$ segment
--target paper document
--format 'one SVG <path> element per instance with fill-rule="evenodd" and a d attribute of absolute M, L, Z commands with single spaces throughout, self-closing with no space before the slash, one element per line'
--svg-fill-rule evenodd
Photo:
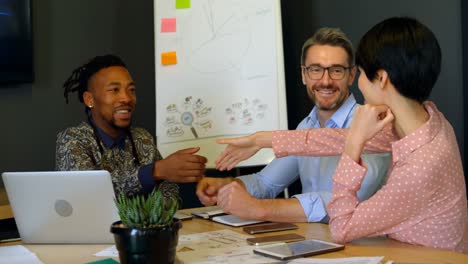
<path fill-rule="evenodd" d="M 345 258 L 325 259 L 303 258 L 291 260 L 292 261 L 287 261 L 288 264 L 381 264 L 384 257 L 383 256 L 380 256 L 376 257 L 355 257 Z"/>
<path fill-rule="evenodd" d="M 179 236 L 179 240 L 177 248 L 177 252 L 198 251 L 209 250 L 217 248 L 233 248 L 245 246 L 247 245 L 246 239 L 254 236 L 246 235 L 229 230 L 220 230 L 218 231 L 214 231 L 199 233 L 188 235 L 183 235 Z"/>
<path fill-rule="evenodd" d="M 112 246 L 105 249 L 94 254 L 95 256 L 104 257 L 118 257 L 118 250 L 117 250 L 115 245 Z"/>
<path fill-rule="evenodd" d="M 254 236 L 246 235 L 229 230 L 214 231 L 180 236 L 177 248 L 176 259 L 176 264 L 186 264 L 190 263 L 201 264 L 236 264 L 240 263 L 245 264 L 275 263 L 302 264 L 382 264 L 383 257 L 354 257 L 348 258 L 326 259 L 304 258 L 287 261 L 280 261 L 254 254 L 253 250 L 256 246 L 251 246 L 246 243 L 246 239 Z M 94 255 L 98 256 L 118 257 L 118 253 L 114 245 Z"/>
<path fill-rule="evenodd" d="M 0 264 L 44 264 L 38 258 L 35 254 L 30 251 L 25 247 L 20 245 L 17 245 L 13 246 L 8 246 L 0 247 Z"/>
<path fill-rule="evenodd" d="M 246 239 L 254 236 L 246 235 L 229 230 L 220 230 L 218 231 L 214 231 L 180 236 L 177 249 L 177 253 L 180 263 L 193 263 L 199 261 L 215 260 L 213 263 L 218 263 L 216 259 L 225 257 L 234 259 L 234 263 L 247 263 L 242 259 L 249 258 L 259 259 L 264 261 L 269 259 L 259 256 L 254 256 L 252 249 L 254 248 L 247 245 Z M 261 262 L 247 262 L 250 263 L 263 263 Z"/>
<path fill-rule="evenodd" d="M 214 256 L 204 261 L 190 262 L 186 263 L 199 264 L 215 264 L 219 263 L 228 264 L 235 264 L 239 263 L 248 264 L 261 264 L 259 263 L 268 264 L 332 264 L 381 264 L 383 257 L 353 257 L 347 258 L 325 259 L 303 258 L 286 261 L 281 261 L 269 259 L 259 259 L 249 258 L 248 254 L 241 255 L 243 254 L 234 253 L 234 254 L 222 256 Z"/>
<path fill-rule="evenodd" d="M 221 230 L 188 235 L 183 235 L 179 237 L 179 241 L 177 249 L 177 255 L 179 263 L 216 264 L 222 263 L 225 264 L 236 264 L 240 263 L 245 264 L 276 263 L 319 264 L 381 264 L 382 257 L 367 257 L 331 259 L 319 259 L 309 258 L 297 259 L 286 262 L 282 262 L 266 257 L 254 254 L 253 250 L 256 246 L 251 246 L 246 243 L 246 239 L 253 236 L 246 235 L 229 230 Z"/>

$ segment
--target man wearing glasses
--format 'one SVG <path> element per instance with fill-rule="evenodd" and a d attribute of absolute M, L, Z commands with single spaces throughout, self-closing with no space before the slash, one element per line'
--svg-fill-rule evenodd
<path fill-rule="evenodd" d="M 235 178 L 213 178 L 205 177 L 197 184 L 197 194 L 201 202 L 206 205 L 218 204 L 225 212 L 247 219 L 281 222 L 329 222 L 325 206 L 331 200 L 332 178 L 340 156 L 329 157 L 288 156 L 274 160 L 260 172 Z M 351 123 L 353 114 L 357 106 L 356 100 L 349 90 L 354 80 L 356 73 L 352 44 L 343 32 L 336 28 L 321 28 L 303 44 L 301 59 L 302 82 L 306 87 L 308 94 L 315 106 L 307 117 L 298 125 L 297 129 L 324 128 L 347 128 Z M 365 200 L 375 193 L 384 182 L 389 158 L 389 154 L 371 154 L 362 157 L 369 169 L 358 193 L 360 201 Z M 285 188 L 294 182 L 299 177 L 302 184 L 302 193 L 289 199 L 273 199 Z"/>

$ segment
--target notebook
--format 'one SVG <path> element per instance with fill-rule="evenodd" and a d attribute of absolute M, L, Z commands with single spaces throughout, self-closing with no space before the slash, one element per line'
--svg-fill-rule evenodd
<path fill-rule="evenodd" d="M 106 171 L 93 171 L 61 171 L 39 172 L 3 172 L 2 177 L 21 238 L 24 243 L 72 243 L 76 244 L 89 243 L 113 243 L 114 239 L 110 231 L 110 225 L 119 219 L 118 213 L 114 203 L 114 192 L 110 174 Z"/>
<path fill-rule="evenodd" d="M 233 215 L 229 215 L 227 214 L 225 215 L 212 217 L 211 220 L 220 223 L 231 226 L 238 227 L 243 226 L 256 224 L 260 223 L 264 223 L 266 221 L 256 220 L 243 219 Z"/>
<path fill-rule="evenodd" d="M 212 207 L 204 208 L 204 209 L 192 212 L 192 215 L 227 225 L 236 227 L 255 224 L 262 223 L 266 221 L 256 220 L 243 219 L 233 215 L 231 215 L 224 213 L 222 209 L 218 207 L 214 206 Z"/>

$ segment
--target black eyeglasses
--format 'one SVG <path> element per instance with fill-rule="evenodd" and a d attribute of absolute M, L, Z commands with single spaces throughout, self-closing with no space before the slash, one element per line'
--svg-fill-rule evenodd
<path fill-rule="evenodd" d="M 306 72 L 308 77 L 312 80 L 320 80 L 324 77 L 323 76 L 326 69 L 331 80 L 340 80 L 344 78 L 346 71 L 354 67 L 354 66 L 347 67 L 339 65 L 332 66 L 328 67 L 322 67 L 318 65 L 311 65 L 306 67 L 302 65 L 302 67 L 305 71 Z"/>

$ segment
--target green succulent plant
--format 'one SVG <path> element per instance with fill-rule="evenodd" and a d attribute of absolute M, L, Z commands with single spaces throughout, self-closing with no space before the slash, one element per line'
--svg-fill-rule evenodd
<path fill-rule="evenodd" d="M 164 226 L 168 225 L 173 221 L 173 217 L 179 207 L 180 202 L 178 186 L 174 184 L 168 184 L 162 183 L 148 195 L 135 195 L 128 198 L 124 193 L 120 193 L 115 200 L 119 215 L 123 224 L 130 228 L 144 229 Z"/>

